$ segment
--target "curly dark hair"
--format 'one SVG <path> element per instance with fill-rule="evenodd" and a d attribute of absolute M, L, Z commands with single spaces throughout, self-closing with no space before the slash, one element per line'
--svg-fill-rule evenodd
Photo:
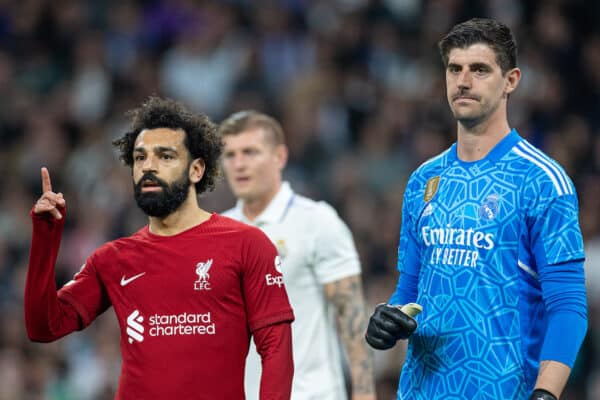
<path fill-rule="evenodd" d="M 129 111 L 125 114 L 132 120 L 130 130 L 120 138 L 113 141 L 113 145 L 119 148 L 121 160 L 128 166 L 133 167 L 133 153 L 135 142 L 140 132 L 146 129 L 166 128 L 175 130 L 180 129 L 185 132 L 185 139 L 184 143 L 191 155 L 192 159 L 201 158 L 205 164 L 205 171 L 201 180 L 195 184 L 197 194 L 214 190 L 216 181 L 220 174 L 219 160 L 222 150 L 222 142 L 217 133 L 217 126 L 206 115 L 201 113 L 195 114 L 189 111 L 183 104 L 171 99 L 151 96 L 138 108 Z"/>
<path fill-rule="evenodd" d="M 497 62 L 503 73 L 517 66 L 517 42 L 509 27 L 493 19 L 478 18 L 474 18 L 465 22 L 455 25 L 450 31 L 438 44 L 439 49 L 444 65 L 448 66 L 448 59 L 450 51 L 455 48 L 466 48 L 474 44 L 481 43 L 488 45 L 495 53 Z"/>

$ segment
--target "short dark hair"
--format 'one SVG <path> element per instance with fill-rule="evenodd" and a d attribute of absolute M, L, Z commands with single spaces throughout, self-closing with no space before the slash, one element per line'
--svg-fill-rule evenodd
<path fill-rule="evenodd" d="M 450 51 L 455 48 L 465 48 L 478 43 L 482 43 L 487 45 L 493 50 L 496 55 L 496 61 L 504 73 L 517 66 L 517 43 L 510 29 L 505 25 L 493 19 L 474 18 L 465 22 L 455 25 L 450 31 L 438 44 L 439 49 L 444 65 L 447 66 Z"/>
<path fill-rule="evenodd" d="M 119 148 L 121 160 L 128 166 L 133 167 L 133 153 L 135 142 L 141 131 L 148 129 L 166 128 L 176 130 L 182 129 L 185 134 L 184 143 L 190 154 L 192 159 L 201 158 L 205 164 L 205 171 L 201 180 L 195 184 L 197 194 L 213 190 L 220 173 L 218 161 L 222 151 L 222 145 L 221 140 L 217 133 L 217 127 L 204 113 L 193 114 L 182 104 L 172 99 L 150 96 L 141 106 L 126 113 L 131 120 L 131 129 L 120 138 L 113 141 L 113 145 Z"/>
<path fill-rule="evenodd" d="M 219 125 L 218 132 L 221 137 L 232 135 L 236 135 L 246 130 L 256 128 L 263 128 L 267 133 L 271 142 L 276 145 L 280 145 L 285 144 L 285 136 L 281 124 L 274 118 L 266 114 L 253 110 L 245 110 L 233 114 L 228 117 Z"/>

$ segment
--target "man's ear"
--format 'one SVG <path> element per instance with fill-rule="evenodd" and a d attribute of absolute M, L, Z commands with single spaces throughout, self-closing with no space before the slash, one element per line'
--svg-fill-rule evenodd
<path fill-rule="evenodd" d="M 520 81 L 521 77 L 521 72 L 519 68 L 514 68 L 512 69 L 506 73 L 506 81 L 504 91 L 504 95 L 508 95 L 514 91 L 517 87 Z"/>
<path fill-rule="evenodd" d="M 200 158 L 192 160 L 189 167 L 189 178 L 192 183 L 196 183 L 200 182 L 204 174 L 206 168 L 204 160 Z"/>
<path fill-rule="evenodd" d="M 284 169 L 287 163 L 288 159 L 288 150 L 287 146 L 281 144 L 277 146 L 275 150 L 278 164 L 280 171 Z"/>

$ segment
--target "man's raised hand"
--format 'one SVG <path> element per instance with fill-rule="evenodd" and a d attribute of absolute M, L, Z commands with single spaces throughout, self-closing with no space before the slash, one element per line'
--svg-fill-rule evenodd
<path fill-rule="evenodd" d="M 35 214 L 49 213 L 56 219 L 62 219 L 62 214 L 57 207 L 64 208 L 66 203 L 62 193 L 56 193 L 52 192 L 52 187 L 49 173 L 46 167 L 41 167 L 42 189 L 42 195 L 36 203 L 33 210 Z"/>

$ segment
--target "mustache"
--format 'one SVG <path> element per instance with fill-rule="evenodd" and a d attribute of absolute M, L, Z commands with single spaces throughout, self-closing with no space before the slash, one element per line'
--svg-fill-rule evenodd
<path fill-rule="evenodd" d="M 465 91 L 461 90 L 453 95 L 452 98 L 453 101 L 459 98 L 465 98 L 474 100 L 478 101 L 480 100 L 480 96 L 478 96 L 471 94 L 467 91 Z"/>
<path fill-rule="evenodd" d="M 159 185 L 164 188 L 168 188 L 168 184 L 164 181 L 153 174 L 151 173 L 144 173 L 143 175 L 136 184 L 135 186 L 139 188 L 141 188 L 143 182 L 148 181 L 152 182 Z"/>

